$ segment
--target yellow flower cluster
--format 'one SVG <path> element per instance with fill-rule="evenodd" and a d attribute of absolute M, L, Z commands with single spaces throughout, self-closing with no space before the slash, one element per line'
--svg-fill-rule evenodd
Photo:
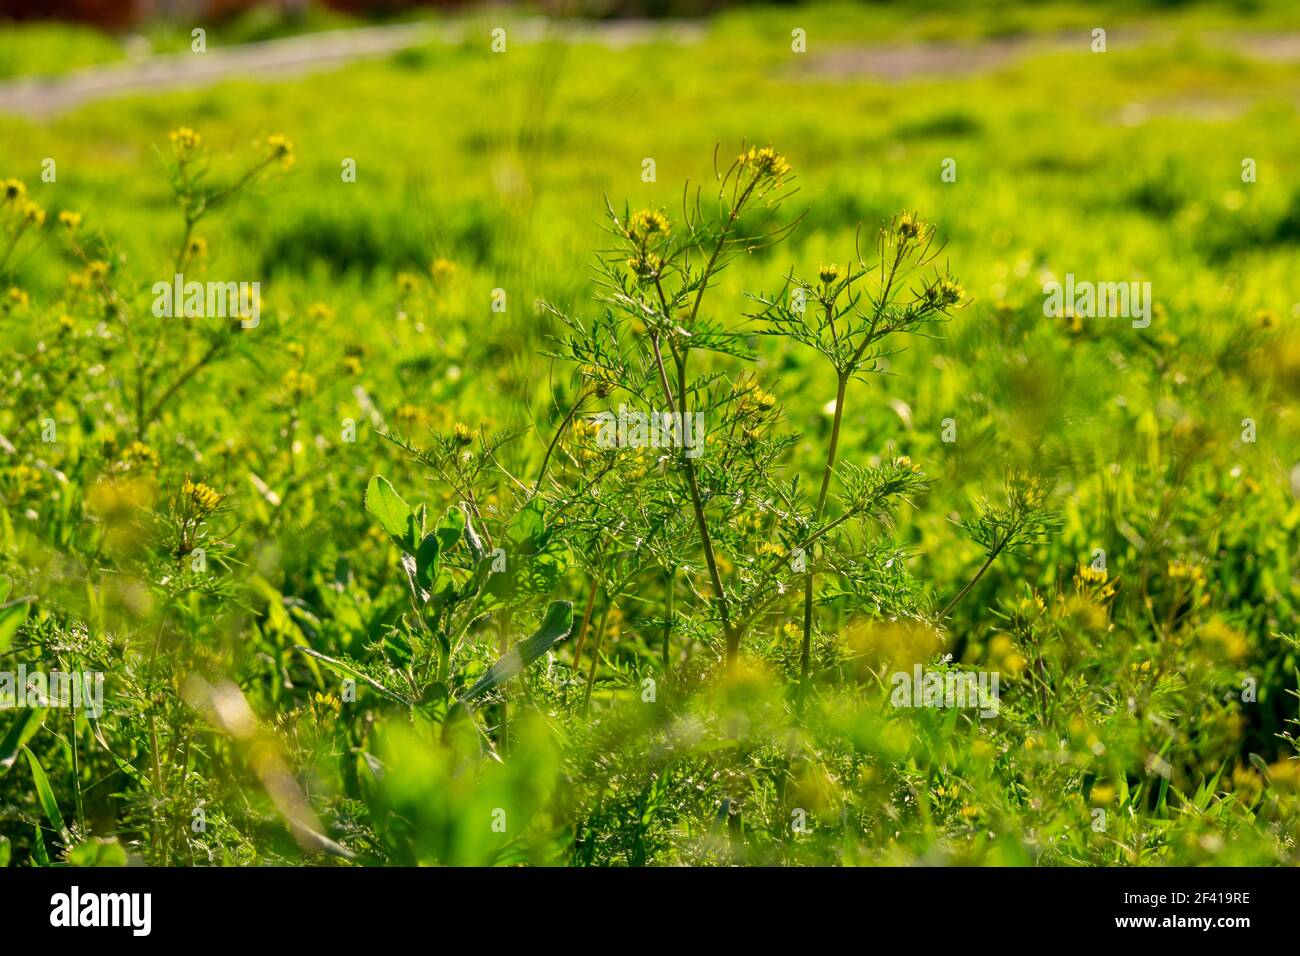
<path fill-rule="evenodd" d="M 158 453 L 149 446 L 137 440 L 130 443 L 123 451 L 115 467 L 118 471 L 156 470 L 160 465 L 160 459 Z"/>
<path fill-rule="evenodd" d="M 1215 617 L 1202 627 L 1200 633 L 1201 638 L 1219 649 L 1229 661 L 1239 661 L 1248 656 L 1250 648 L 1245 636 L 1220 618 Z"/>
<path fill-rule="evenodd" d="M 1082 584 L 1105 584 L 1108 579 L 1108 574 L 1107 570 L 1094 568 L 1089 565 L 1080 565 L 1077 572 L 1077 577 Z"/>
<path fill-rule="evenodd" d="M 1206 578 L 1204 570 L 1200 565 L 1173 559 L 1167 566 L 1167 575 L 1171 580 L 1180 581 L 1186 581 L 1192 585 L 1205 584 Z"/>
<path fill-rule="evenodd" d="M 270 149 L 272 158 L 280 161 L 283 168 L 287 169 L 291 167 L 295 160 L 293 143 L 282 134 L 273 134 L 267 138 L 266 145 Z"/>
<path fill-rule="evenodd" d="M 762 417 L 774 409 L 777 403 L 775 395 L 762 389 L 752 375 L 741 375 L 733 386 L 732 393 L 736 401 L 736 413 L 738 418 Z"/>
<path fill-rule="evenodd" d="M 283 376 L 282 383 L 291 396 L 296 400 L 313 393 L 316 389 L 317 383 L 315 377 L 311 374 L 291 367 Z"/>
<path fill-rule="evenodd" d="M 961 285 L 949 278 L 942 278 L 926 288 L 924 295 L 928 304 L 935 308 L 943 309 L 958 305 L 965 296 L 965 291 Z"/>
<path fill-rule="evenodd" d="M 204 516 L 212 514 L 226 498 L 202 481 L 196 483 L 186 478 L 182 488 L 182 494 L 193 506 L 197 513 Z"/>
<path fill-rule="evenodd" d="M 27 192 L 25 184 L 20 180 L 13 178 L 4 180 L 0 187 L 3 205 L 12 207 L 24 224 L 33 224 L 39 227 L 45 222 L 46 211 L 37 203 L 26 198 Z"/>
<path fill-rule="evenodd" d="M 432 262 L 430 269 L 430 273 L 435 283 L 440 284 L 444 283 L 453 277 L 456 271 L 456 267 L 454 263 L 445 258 L 439 257 Z"/>
<path fill-rule="evenodd" d="M 761 148 L 753 147 L 738 156 L 738 163 L 742 168 L 751 170 L 756 181 L 774 180 L 778 182 L 791 171 L 791 167 L 786 158 L 769 145 Z"/>
<path fill-rule="evenodd" d="M 41 484 L 43 475 L 41 471 L 24 463 L 20 463 L 6 470 L 7 483 L 11 485 L 17 495 L 21 495 Z"/>
<path fill-rule="evenodd" d="M 667 236 L 670 230 L 669 219 L 661 212 L 656 210 L 644 209 L 635 213 L 630 217 L 627 229 L 627 236 L 643 244 L 654 238 Z"/>
<path fill-rule="evenodd" d="M 649 251 L 627 259 L 627 264 L 630 270 L 639 278 L 645 280 L 653 279 L 658 276 L 662 268 L 663 260 L 657 255 Z"/>
<path fill-rule="evenodd" d="M 198 148 L 201 142 L 201 135 L 188 126 L 181 126 L 169 132 L 169 139 L 178 153 L 188 153 Z"/>

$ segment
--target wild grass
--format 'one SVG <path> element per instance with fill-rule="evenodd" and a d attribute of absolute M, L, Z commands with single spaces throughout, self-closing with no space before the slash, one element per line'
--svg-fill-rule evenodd
<path fill-rule="evenodd" d="M 1044 52 L 959 79 L 897 81 L 807 71 L 767 29 L 779 12 L 733 14 L 697 47 L 520 46 L 495 59 L 471 44 L 278 85 L 237 84 L 78 111 L 46 123 L 0 118 L 0 175 L 25 184 L 3 207 L 0 393 L 0 666 L 104 672 L 106 713 L 20 708 L 0 714 L 0 855 L 13 862 L 251 863 L 323 859 L 356 864 L 1202 864 L 1296 862 L 1297 368 L 1294 181 L 1296 66 L 1221 52 L 1209 31 L 1088 53 Z M 151 286 L 179 267 L 198 280 L 262 280 L 261 324 L 153 316 Z M 1063 275 L 1152 281 L 1153 324 L 1042 315 L 1042 282 Z M 998 672 L 1000 711 L 896 706 L 893 673 Z M 609 447 L 597 415 L 630 410 L 704 413 L 705 449 Z M 40 181 L 42 158 L 57 159 L 57 182 Z M 1241 181 L 1245 156 L 1258 161 L 1258 182 Z M 1198 9 L 1179 28 L 1216 22 Z"/>

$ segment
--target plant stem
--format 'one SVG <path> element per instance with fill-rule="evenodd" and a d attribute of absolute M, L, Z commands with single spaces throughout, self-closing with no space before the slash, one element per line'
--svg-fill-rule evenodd
<path fill-rule="evenodd" d="M 597 669 L 599 664 L 601 647 L 608 617 L 614 605 L 613 599 L 607 601 L 597 628 L 588 678 L 586 684 L 582 709 L 582 713 L 585 717 L 588 710 Z"/>
<path fill-rule="evenodd" d="M 599 582 L 593 579 L 589 591 L 583 618 L 575 644 L 573 668 L 576 672 L 579 667 L 592 615 Z"/>
<path fill-rule="evenodd" d="M 836 403 L 831 435 L 819 493 L 814 514 L 814 524 L 820 523 L 837 454 L 849 375 L 841 370 L 837 377 Z M 810 671 L 811 635 L 813 620 L 813 604 L 815 580 L 814 572 L 810 569 L 805 580 L 803 630 L 800 663 L 800 684 L 798 700 L 801 706 L 807 688 Z"/>
<path fill-rule="evenodd" d="M 982 577 L 992 564 L 1002 549 L 1000 545 L 991 550 L 985 561 L 968 583 L 956 594 L 940 612 L 938 616 L 939 621 L 944 620 L 955 607 Z"/>
<path fill-rule="evenodd" d="M 662 657 L 663 671 L 665 676 L 670 673 L 671 635 L 673 624 L 675 576 L 676 568 L 668 568 L 665 572 L 665 601 L 666 605 L 663 635 Z"/>

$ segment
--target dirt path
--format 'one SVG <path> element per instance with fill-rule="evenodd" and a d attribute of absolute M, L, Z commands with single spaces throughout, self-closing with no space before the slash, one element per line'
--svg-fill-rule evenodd
<path fill-rule="evenodd" d="M 0 111 L 42 119 L 90 102 L 134 94 L 146 94 L 209 85 L 227 78 L 277 78 L 324 70 L 361 60 L 385 57 L 405 49 L 431 43 L 455 44 L 463 42 L 471 29 L 464 23 L 433 24 L 418 23 L 314 33 L 295 37 L 222 48 L 210 45 L 206 52 L 161 55 L 86 68 L 54 78 L 23 78 L 0 83 Z M 656 41 L 691 42 L 703 35 L 702 26 L 679 22 L 626 21 L 610 23 L 553 23 L 540 19 L 511 23 L 507 42 L 533 43 L 552 38 L 573 42 L 598 42 L 611 48 Z M 490 42 L 490 28 L 483 27 L 483 43 Z"/>
<path fill-rule="evenodd" d="M 42 119 L 96 100 L 210 85 L 228 78 L 281 78 L 334 68 L 351 62 L 382 57 L 427 43 L 463 43 L 473 29 L 482 30 L 484 44 L 489 42 L 489 27 L 455 22 L 409 24 L 325 32 L 226 48 L 212 47 L 206 52 L 163 55 L 86 68 L 55 79 L 24 78 L 0 83 L 0 111 Z M 895 81 L 927 76 L 956 76 L 986 71 L 1030 54 L 1087 48 L 1089 38 L 1083 34 L 987 39 L 968 43 L 892 44 L 873 46 L 834 46 L 798 59 L 791 71 L 794 76 L 841 78 L 868 76 Z M 535 43 L 545 39 L 598 43 L 612 48 L 657 41 L 692 43 L 704 37 L 705 24 L 685 21 L 550 22 L 541 18 L 510 24 L 508 39 L 511 43 Z M 1204 41 L 1259 59 L 1281 62 L 1300 62 L 1300 33 L 1205 36 Z M 1109 42 L 1141 42 L 1152 38 L 1143 32 L 1129 31 L 1122 37 L 1112 32 Z"/>

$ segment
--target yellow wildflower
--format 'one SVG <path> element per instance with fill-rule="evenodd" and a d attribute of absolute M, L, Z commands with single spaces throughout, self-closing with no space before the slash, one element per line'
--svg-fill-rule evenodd
<path fill-rule="evenodd" d="M 197 514 L 204 516 L 212 514 L 226 498 L 202 481 L 196 483 L 186 478 L 182 487 L 182 494 L 192 505 Z"/>

